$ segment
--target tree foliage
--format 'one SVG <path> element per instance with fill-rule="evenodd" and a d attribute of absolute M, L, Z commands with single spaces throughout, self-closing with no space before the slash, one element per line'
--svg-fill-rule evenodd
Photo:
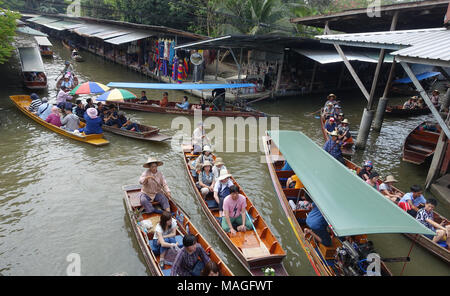
<path fill-rule="evenodd" d="M 15 36 L 16 23 L 16 19 L 18 19 L 20 15 L 18 13 L 8 10 L 4 9 L 0 9 L 0 64 L 5 63 L 11 56 L 14 49 L 12 45 L 13 39 L 14 34 Z"/>

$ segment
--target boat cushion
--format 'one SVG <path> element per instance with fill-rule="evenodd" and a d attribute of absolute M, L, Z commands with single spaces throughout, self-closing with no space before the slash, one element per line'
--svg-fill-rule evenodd
<path fill-rule="evenodd" d="M 176 236 L 175 237 L 176 242 L 178 246 L 178 247 L 182 248 L 183 246 L 183 237 L 182 235 L 178 235 Z"/>
<path fill-rule="evenodd" d="M 163 269 L 162 272 L 164 276 L 170 276 L 171 272 L 171 268 L 167 269 Z"/>
<path fill-rule="evenodd" d="M 206 204 L 207 203 L 209 209 L 213 209 L 218 208 L 218 206 L 217 202 L 213 199 L 211 200 L 206 200 Z"/>
<path fill-rule="evenodd" d="M 439 241 L 438 244 L 439 245 L 445 248 L 447 248 L 447 244 L 446 241 Z"/>
<path fill-rule="evenodd" d="M 153 240 L 149 240 L 150 242 L 150 246 L 152 251 L 155 255 L 155 256 L 159 255 L 160 251 L 160 249 L 155 240 L 151 239 Z"/>

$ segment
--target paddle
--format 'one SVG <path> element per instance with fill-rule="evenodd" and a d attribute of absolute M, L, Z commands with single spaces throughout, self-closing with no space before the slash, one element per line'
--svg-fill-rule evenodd
<path fill-rule="evenodd" d="M 255 233 L 256 236 L 259 242 L 261 248 L 261 243 L 265 248 L 265 246 L 261 240 L 256 230 L 252 220 L 250 216 L 247 211 L 245 211 L 247 219 L 249 220 L 252 225 L 252 228 Z"/>

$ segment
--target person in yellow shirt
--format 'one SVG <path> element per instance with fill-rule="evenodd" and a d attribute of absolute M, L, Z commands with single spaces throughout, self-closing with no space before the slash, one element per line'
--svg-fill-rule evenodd
<path fill-rule="evenodd" d="M 286 183 L 286 187 L 289 188 L 299 189 L 305 187 L 296 175 L 292 175 L 287 181 Z"/>

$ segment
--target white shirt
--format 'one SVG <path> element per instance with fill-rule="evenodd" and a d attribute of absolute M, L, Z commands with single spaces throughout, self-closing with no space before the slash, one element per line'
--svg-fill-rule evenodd
<path fill-rule="evenodd" d="M 194 130 L 192 138 L 192 144 L 195 145 L 202 146 L 202 137 L 204 133 L 203 129 L 200 127 L 199 127 Z"/>
<path fill-rule="evenodd" d="M 174 229 L 177 227 L 177 223 L 175 219 L 173 217 L 171 223 L 171 224 L 169 228 L 165 231 L 164 232 L 159 222 L 155 228 L 155 231 L 153 239 L 158 239 L 157 233 L 159 233 L 163 236 L 170 234 L 173 230 Z"/>
<path fill-rule="evenodd" d="M 223 170 L 227 170 L 226 166 L 224 165 L 223 164 L 220 170 L 219 169 L 217 166 L 213 166 L 212 171 L 213 172 L 215 181 L 217 181 L 217 179 L 218 179 L 220 175 L 220 171 Z"/>

